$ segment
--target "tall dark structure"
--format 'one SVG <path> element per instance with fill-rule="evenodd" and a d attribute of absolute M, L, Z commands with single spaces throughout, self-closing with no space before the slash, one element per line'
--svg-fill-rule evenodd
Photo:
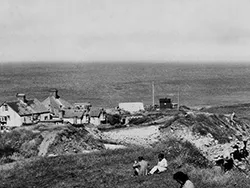
<path fill-rule="evenodd" d="M 161 98 L 160 100 L 159 98 L 160 108 L 161 109 L 172 109 L 173 107 L 172 103 L 170 98 Z"/>

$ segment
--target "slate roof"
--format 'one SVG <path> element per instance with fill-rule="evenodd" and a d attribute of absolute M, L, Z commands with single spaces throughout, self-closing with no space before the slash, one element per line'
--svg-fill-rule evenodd
<path fill-rule="evenodd" d="M 51 109 L 51 112 L 54 113 L 54 109 L 60 110 L 63 109 L 72 109 L 73 107 L 73 105 L 66 101 L 60 98 L 56 98 L 53 96 L 49 96 L 49 97 L 45 99 L 42 103 L 48 108 L 46 109 Z"/>
<path fill-rule="evenodd" d="M 85 112 L 83 111 L 76 111 L 73 109 L 68 109 L 70 110 L 65 110 L 64 112 L 64 116 L 62 117 L 67 118 L 72 118 L 77 117 L 78 118 L 82 118 Z"/>
<path fill-rule="evenodd" d="M 105 113 L 103 114 L 107 113 L 102 109 L 98 108 L 91 108 L 90 113 L 90 117 L 100 117 L 101 113 Z"/>
<path fill-rule="evenodd" d="M 21 101 L 4 102 L 9 106 L 17 113 L 21 116 L 29 115 L 34 114 L 48 113 L 49 112 L 46 108 L 39 100 L 35 99 L 31 100 L 26 100 L 25 102 Z"/>

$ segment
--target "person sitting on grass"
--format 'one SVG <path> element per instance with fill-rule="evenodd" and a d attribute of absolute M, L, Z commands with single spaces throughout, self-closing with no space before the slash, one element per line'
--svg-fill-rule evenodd
<path fill-rule="evenodd" d="M 248 140 L 244 140 L 243 142 L 244 146 L 240 151 L 241 157 L 246 160 L 246 159 L 249 155 L 249 152 L 247 150 L 247 144 Z"/>
<path fill-rule="evenodd" d="M 181 184 L 180 188 L 194 188 L 194 184 L 190 181 L 187 175 L 187 174 L 184 173 L 180 171 L 176 172 L 173 176 L 173 179 L 177 181 L 177 182 Z"/>
<path fill-rule="evenodd" d="M 144 159 L 141 155 L 140 157 L 139 155 L 138 160 L 139 161 L 135 161 L 134 165 L 133 163 L 134 172 L 134 176 L 142 176 L 147 175 L 148 169 L 148 162 L 145 160 Z"/>
<path fill-rule="evenodd" d="M 239 150 L 239 146 L 237 145 L 236 145 L 232 147 L 236 150 L 230 154 L 234 155 L 233 156 L 234 161 L 235 160 L 242 161 L 241 155 Z"/>
<path fill-rule="evenodd" d="M 165 158 L 163 153 L 160 153 L 158 156 L 158 164 L 152 168 L 150 172 L 148 173 L 150 174 L 159 173 L 167 170 L 167 165 L 168 167 L 167 160 Z"/>

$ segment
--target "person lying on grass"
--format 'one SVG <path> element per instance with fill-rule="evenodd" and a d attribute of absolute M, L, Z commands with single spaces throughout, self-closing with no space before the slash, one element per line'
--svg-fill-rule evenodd
<path fill-rule="evenodd" d="M 180 188 L 194 188 L 194 184 L 190 181 L 188 176 L 186 176 L 188 175 L 180 171 L 176 172 L 173 176 L 173 179 L 177 181 L 177 182 L 181 184 Z"/>
<path fill-rule="evenodd" d="M 159 173 L 167 170 L 167 165 L 168 167 L 167 160 L 165 158 L 163 153 L 160 153 L 158 156 L 158 164 L 152 168 L 150 172 L 148 173 L 150 174 Z"/>
<path fill-rule="evenodd" d="M 145 160 L 144 159 L 142 156 L 139 156 L 138 159 L 138 161 L 135 161 L 134 165 L 133 163 L 134 172 L 134 176 L 142 176 L 147 175 L 148 166 L 148 162 Z"/>

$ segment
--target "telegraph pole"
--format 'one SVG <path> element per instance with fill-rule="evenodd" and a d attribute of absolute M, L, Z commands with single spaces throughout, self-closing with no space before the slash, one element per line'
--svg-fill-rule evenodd
<path fill-rule="evenodd" d="M 155 104 L 154 98 L 155 100 L 154 93 L 154 82 L 152 82 L 152 104 L 153 108 Z"/>
<path fill-rule="evenodd" d="M 180 102 L 180 89 L 178 85 L 178 108 L 177 108 L 179 112 Z"/>

